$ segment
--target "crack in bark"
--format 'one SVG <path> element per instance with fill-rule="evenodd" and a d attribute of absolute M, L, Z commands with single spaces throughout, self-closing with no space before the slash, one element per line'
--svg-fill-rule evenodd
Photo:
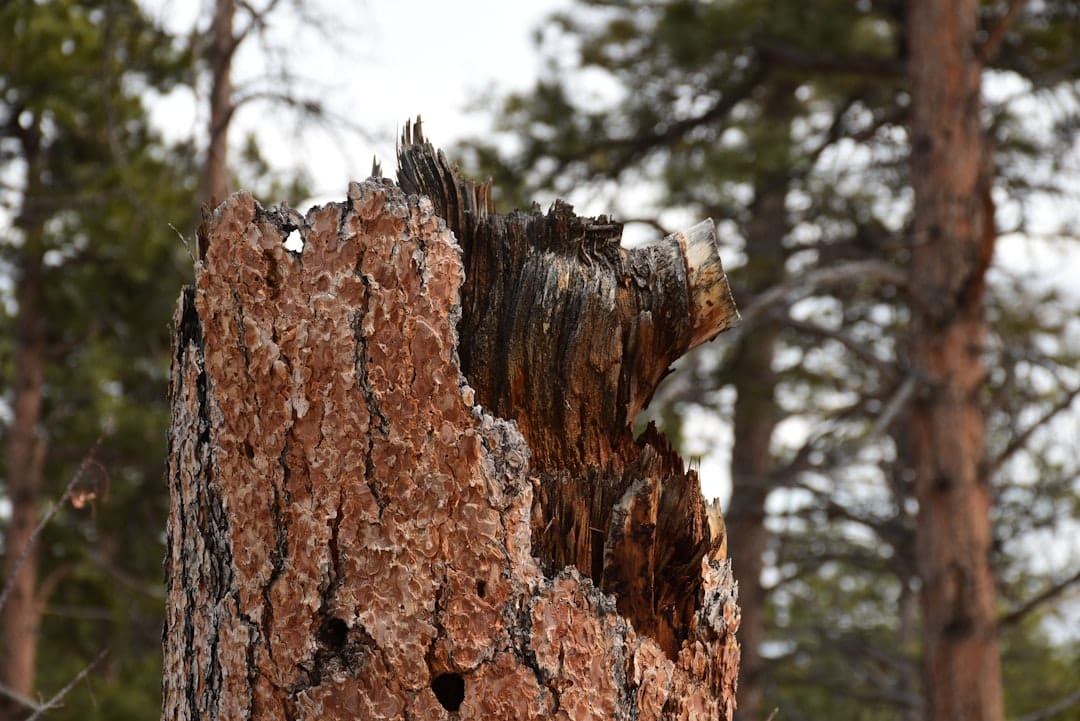
<path fill-rule="evenodd" d="M 269 552 L 269 559 L 271 566 L 270 575 L 262 587 L 263 611 L 261 619 L 261 630 L 269 660 L 274 661 L 274 642 L 272 632 L 274 625 L 274 605 L 271 594 L 274 585 L 283 572 L 289 552 L 289 528 L 288 513 L 284 510 L 290 507 L 292 502 L 288 487 L 291 471 L 288 461 L 289 436 L 286 430 L 286 439 L 278 459 L 278 464 L 282 471 L 281 487 L 271 481 L 273 496 L 273 502 L 270 509 L 272 516 L 275 533 L 275 545 Z"/>

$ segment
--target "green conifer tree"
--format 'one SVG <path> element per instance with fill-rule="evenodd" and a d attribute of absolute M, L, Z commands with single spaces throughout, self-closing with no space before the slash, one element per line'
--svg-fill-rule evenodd
<path fill-rule="evenodd" d="M 161 484 L 165 450 L 169 323 L 176 288 L 189 276 L 191 260 L 171 223 L 182 229 L 195 214 L 197 166 L 191 146 L 168 146 L 150 125 L 144 98 L 185 81 L 189 64 L 178 43 L 149 21 L 134 1 L 16 0 L 0 4 L 0 174 L 3 178 L 3 363 L 5 460 L 1 492 L 9 512 L 0 522 L 4 532 L 4 584 L 12 584 L 0 627 L 0 673 L 5 718 L 24 718 L 29 711 L 15 698 L 48 699 L 106 647 L 110 654 L 50 718 L 143 718 L 159 704 L 162 532 L 167 503 Z M 29 551 L 16 574 L 14 567 L 45 507 L 57 501 L 88 458 L 71 495 Z"/>

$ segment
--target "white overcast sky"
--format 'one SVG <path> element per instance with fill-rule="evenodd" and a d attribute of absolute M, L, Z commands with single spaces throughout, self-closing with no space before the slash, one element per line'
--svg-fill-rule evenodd
<path fill-rule="evenodd" d="M 270 45 L 276 48 L 269 53 L 254 41 L 244 44 L 233 73 L 239 94 L 260 83 L 275 66 L 274 52 L 284 49 L 299 83 L 285 90 L 299 98 L 316 93 L 330 109 L 370 134 L 344 132 L 335 138 L 315 130 L 298 135 L 288 112 L 263 103 L 241 111 L 232 140 L 235 147 L 247 129 L 257 129 L 275 165 L 286 165 L 302 156 L 319 197 L 343 196 L 348 181 L 368 177 L 373 156 L 378 156 L 389 175 L 394 168 L 394 141 L 404 120 L 422 114 L 429 137 L 439 146 L 486 129 L 488 116 L 472 107 L 484 90 L 530 87 L 539 73 L 539 57 L 532 39 L 534 31 L 550 13 L 568 3 L 557 0 L 514 2 L 503 0 L 313 0 L 305 6 L 327 20 L 324 36 L 293 15 L 286 1 L 271 18 Z M 174 129 L 178 137 L 203 130 L 205 103 L 196 102 L 186 90 L 153 105 L 160 125 Z M 184 31 L 196 23 L 205 28 L 209 14 L 209 0 L 144 0 L 151 13 L 175 31 Z M 240 12 L 236 25 L 244 24 Z"/>

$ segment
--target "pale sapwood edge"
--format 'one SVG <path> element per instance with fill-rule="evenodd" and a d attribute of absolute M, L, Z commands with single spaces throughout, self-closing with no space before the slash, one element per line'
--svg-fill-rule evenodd
<path fill-rule="evenodd" d="M 719 254 L 718 239 L 714 222 L 709 218 L 684 231 L 673 234 L 675 240 L 678 244 L 686 266 L 687 280 L 693 326 L 693 331 L 687 351 L 712 339 L 719 333 L 738 324 L 739 316 Z"/>
<path fill-rule="evenodd" d="M 713 549 L 710 554 L 710 558 L 714 560 L 723 560 L 727 558 L 728 548 L 728 541 L 726 531 L 726 525 L 724 520 L 719 498 L 714 497 L 707 503 L 706 508 L 711 538 L 714 539 Z"/>

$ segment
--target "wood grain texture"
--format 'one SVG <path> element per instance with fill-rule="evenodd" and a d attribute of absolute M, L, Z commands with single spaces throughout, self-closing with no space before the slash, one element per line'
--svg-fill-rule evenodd
<path fill-rule="evenodd" d="M 682 460 L 652 427 L 635 441 L 632 424 L 678 356 L 736 323 L 738 316 L 716 248 L 715 229 L 711 220 L 643 247 L 628 249 L 620 245 L 622 226 L 607 218 L 578 218 L 570 206 L 557 200 L 546 215 L 537 209 L 501 216 L 492 211 L 490 187 L 461 179 L 442 153 L 425 140 L 419 124 L 407 126 L 399 147 L 399 182 L 405 191 L 430 196 L 438 214 L 447 218 L 462 247 L 464 266 L 460 356 L 463 370 L 482 404 L 498 416 L 515 420 L 531 450 L 531 467 L 539 483 L 533 510 L 533 549 L 549 570 L 574 565 L 616 596 L 621 610 L 640 631 L 654 636 L 673 659 L 680 648 L 701 595 L 700 560 L 724 542 L 711 537 L 696 473 L 684 471 Z"/>

